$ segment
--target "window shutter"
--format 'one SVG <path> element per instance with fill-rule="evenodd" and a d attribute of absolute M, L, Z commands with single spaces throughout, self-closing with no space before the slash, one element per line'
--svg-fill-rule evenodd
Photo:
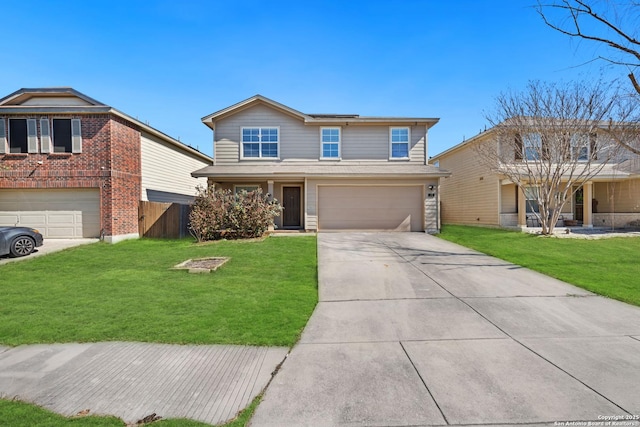
<path fill-rule="evenodd" d="M 517 133 L 514 138 L 514 158 L 517 162 L 517 160 L 522 160 L 523 158 L 523 143 L 521 135 Z"/>
<path fill-rule="evenodd" d="M 0 154 L 3 154 L 7 153 L 7 139 L 6 134 L 5 119 L 1 117 L 0 122 Z"/>
<path fill-rule="evenodd" d="M 51 135 L 49 123 L 49 119 L 40 119 L 41 137 L 41 153 L 51 153 Z"/>
<path fill-rule="evenodd" d="M 37 126 L 36 119 L 27 119 L 27 143 L 28 148 L 27 149 L 28 153 L 38 153 L 38 145 L 37 130 Z"/>
<path fill-rule="evenodd" d="M 597 160 L 597 134 L 593 133 L 589 135 L 590 149 L 590 155 L 592 160 Z"/>
<path fill-rule="evenodd" d="M 82 142 L 81 127 L 81 123 L 80 119 L 71 119 L 72 142 L 72 153 L 82 153 Z"/>

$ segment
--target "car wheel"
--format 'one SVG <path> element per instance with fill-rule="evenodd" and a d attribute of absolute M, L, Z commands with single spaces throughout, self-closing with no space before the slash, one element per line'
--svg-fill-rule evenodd
<path fill-rule="evenodd" d="M 10 248 L 11 255 L 14 257 L 20 257 L 25 256 L 30 254 L 34 251 L 35 247 L 35 241 L 31 238 L 27 236 L 20 236 L 13 241 Z"/>

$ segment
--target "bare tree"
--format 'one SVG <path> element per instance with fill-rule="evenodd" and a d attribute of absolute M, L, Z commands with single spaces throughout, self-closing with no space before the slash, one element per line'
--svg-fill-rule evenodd
<path fill-rule="evenodd" d="M 627 67 L 629 79 L 637 95 L 640 95 L 640 86 L 633 71 L 640 66 L 640 37 L 638 37 L 638 21 L 640 17 L 640 3 L 633 1 L 616 2 L 607 0 L 553 0 L 549 2 L 537 0 L 536 10 L 548 26 L 565 35 L 607 47 L 607 55 L 597 57 L 612 64 Z M 629 145 L 624 141 L 616 141 L 635 154 L 640 154 L 640 146 Z"/>
<path fill-rule="evenodd" d="M 484 115 L 492 126 L 491 132 L 496 136 L 486 143 L 476 145 L 478 159 L 491 170 L 508 179 L 524 190 L 531 210 L 535 212 L 542 227 L 542 234 L 551 234 L 565 205 L 575 192 L 577 187 L 596 176 L 610 161 L 618 156 L 621 147 L 614 139 L 626 140 L 636 134 L 634 125 L 627 125 L 626 120 L 633 107 L 614 94 L 601 83 L 591 84 L 576 82 L 567 85 L 530 82 L 525 91 L 503 93 L 497 97 L 495 111 Z"/>

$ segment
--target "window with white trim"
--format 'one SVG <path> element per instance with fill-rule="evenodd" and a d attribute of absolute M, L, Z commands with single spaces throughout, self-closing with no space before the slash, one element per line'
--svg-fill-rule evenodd
<path fill-rule="evenodd" d="M 248 193 L 252 192 L 258 189 L 260 187 L 257 185 L 238 185 L 234 186 L 234 193 L 237 194 L 242 193 L 240 192 L 245 191 Z"/>
<path fill-rule="evenodd" d="M 539 188 L 535 186 L 528 186 L 524 188 L 524 192 L 526 203 L 526 213 L 539 213 L 539 207 L 538 198 Z"/>
<path fill-rule="evenodd" d="M 339 128 L 321 128 L 321 158 L 326 159 L 340 159 L 340 141 L 341 137 L 340 133 L 341 129 Z"/>
<path fill-rule="evenodd" d="M 9 153 L 38 153 L 38 146 L 37 123 L 36 119 L 10 118 L 9 120 L 8 145 Z"/>
<path fill-rule="evenodd" d="M 241 132 L 242 143 L 241 150 L 241 158 L 279 158 L 279 127 L 242 127 Z"/>
<path fill-rule="evenodd" d="M 591 143 L 594 136 L 588 134 L 582 133 L 574 133 L 571 137 L 570 143 L 571 145 L 571 155 L 573 160 L 584 161 L 588 161 L 590 153 Z"/>
<path fill-rule="evenodd" d="M 8 120 L 9 124 L 9 153 L 27 153 L 28 145 L 28 140 L 27 119 L 15 119 L 11 118 Z"/>
<path fill-rule="evenodd" d="M 57 119 L 55 118 L 52 120 L 53 130 L 52 134 L 53 138 L 53 152 L 70 153 L 72 152 L 72 130 L 71 119 Z"/>
<path fill-rule="evenodd" d="M 395 159 L 404 159 L 409 158 L 409 152 L 410 130 L 408 127 L 398 127 L 396 128 L 390 128 L 390 158 Z"/>
<path fill-rule="evenodd" d="M 542 156 L 543 145 L 542 136 L 538 133 L 527 133 L 522 136 L 523 158 L 528 161 L 535 161 L 540 160 Z"/>

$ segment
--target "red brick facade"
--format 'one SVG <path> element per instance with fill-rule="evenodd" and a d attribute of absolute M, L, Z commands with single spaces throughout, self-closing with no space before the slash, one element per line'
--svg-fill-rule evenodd
<path fill-rule="evenodd" d="M 103 236 L 114 236 L 138 233 L 138 203 L 141 198 L 141 154 L 140 131 L 135 125 L 119 117 L 109 114 L 79 115 L 54 115 L 38 114 L 27 117 L 37 119 L 39 142 L 40 140 L 40 118 L 81 118 L 82 144 L 82 153 L 16 154 L 8 154 L 0 155 L 0 189 L 33 188 L 100 188 L 101 206 L 101 227 Z M 11 116 L 1 116 L 6 120 Z M 22 115 L 15 117 L 26 118 Z"/>

